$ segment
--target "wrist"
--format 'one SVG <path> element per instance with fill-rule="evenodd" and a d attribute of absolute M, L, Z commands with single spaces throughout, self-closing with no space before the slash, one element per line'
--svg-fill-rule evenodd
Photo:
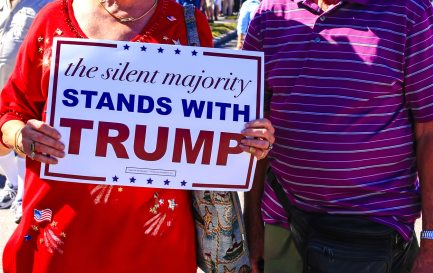
<path fill-rule="evenodd" d="M 426 251 L 430 253 L 433 251 L 433 239 L 429 239 L 431 234 L 431 232 L 432 230 L 422 230 L 420 236 L 420 247 L 423 252 L 427 252 Z"/>
<path fill-rule="evenodd" d="M 3 140 L 3 134 L 1 134 L 0 143 L 4 148 L 10 149 L 10 148 Z"/>
<path fill-rule="evenodd" d="M 1 128 L 2 132 L 2 142 L 10 149 L 14 149 L 17 153 L 21 154 L 25 154 L 22 150 L 22 138 L 21 131 L 25 124 L 21 121 L 15 120 L 10 120 L 3 124 Z"/>
<path fill-rule="evenodd" d="M 433 251 L 433 240 L 425 239 L 420 239 L 420 244 L 419 242 L 420 248 L 420 250 L 424 252 L 432 253 Z"/>
<path fill-rule="evenodd" d="M 6 130 L 6 132 L 2 132 L 2 135 L 1 142 L 3 146 L 9 149 L 14 149 L 15 135 L 15 131 L 11 134 L 9 130 Z"/>

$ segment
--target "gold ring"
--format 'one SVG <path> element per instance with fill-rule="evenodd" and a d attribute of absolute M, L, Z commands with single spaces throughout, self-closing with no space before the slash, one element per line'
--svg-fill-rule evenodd
<path fill-rule="evenodd" d="M 35 148 L 35 143 L 36 145 L 35 141 L 31 141 L 33 142 L 30 144 L 30 150 L 31 152 L 29 156 L 33 161 L 35 156 L 36 155 Z"/>
<path fill-rule="evenodd" d="M 261 160 L 265 158 L 266 156 L 264 150 L 261 155 L 259 155 L 261 156 L 256 159 Z"/>

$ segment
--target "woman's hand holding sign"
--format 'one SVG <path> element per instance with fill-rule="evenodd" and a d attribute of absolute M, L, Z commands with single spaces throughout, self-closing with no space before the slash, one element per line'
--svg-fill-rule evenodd
<path fill-rule="evenodd" d="M 255 156 L 259 160 L 265 158 L 270 150 L 271 150 L 275 140 L 274 134 L 275 130 L 270 121 L 264 118 L 251 121 L 245 124 L 245 128 L 240 132 L 246 137 L 241 140 L 241 144 L 238 146 L 244 151 L 250 153 Z"/>
<path fill-rule="evenodd" d="M 44 122 L 34 119 L 30 119 L 25 125 L 20 121 L 9 121 L 5 123 L 4 128 L 7 130 L 4 130 L 3 139 L 5 143 L 9 144 L 11 148 L 15 149 L 17 153 L 24 155 L 34 160 L 49 164 L 58 164 L 58 158 L 62 158 L 66 155 L 64 151 L 65 145 L 60 140 L 61 136 L 58 131 Z M 12 136 L 7 132 L 15 132 Z"/>

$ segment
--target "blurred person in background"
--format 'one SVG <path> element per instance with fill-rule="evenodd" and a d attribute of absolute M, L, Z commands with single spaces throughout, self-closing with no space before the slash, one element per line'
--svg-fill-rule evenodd
<path fill-rule="evenodd" d="M 249 24 L 253 18 L 256 11 L 260 4 L 260 0 L 246 0 L 242 5 L 239 13 L 237 27 L 237 44 L 236 49 L 240 49 L 243 47 L 243 43 L 246 35 Z"/>
<path fill-rule="evenodd" d="M 176 2 L 183 6 L 190 5 L 190 4 L 194 5 L 197 9 L 201 10 L 202 5 L 203 7 L 204 1 L 205 0 L 176 0 Z"/>
<path fill-rule="evenodd" d="M 218 20 L 218 17 L 223 15 L 221 13 L 222 11 L 222 0 L 214 0 L 214 16 L 215 20 Z"/>
<path fill-rule="evenodd" d="M 214 13 L 214 11 L 215 5 L 214 0 L 205 0 L 204 2 L 204 6 L 205 14 L 207 18 L 208 22 L 213 22 L 216 17 Z"/>
<path fill-rule="evenodd" d="M 235 0 L 223 0 L 222 3 L 222 11 L 221 13 L 226 16 L 231 16 L 233 15 L 234 1 Z"/>
<path fill-rule="evenodd" d="M 222 8 L 221 13 L 226 16 L 232 16 L 233 14 L 234 0 L 222 0 Z"/>

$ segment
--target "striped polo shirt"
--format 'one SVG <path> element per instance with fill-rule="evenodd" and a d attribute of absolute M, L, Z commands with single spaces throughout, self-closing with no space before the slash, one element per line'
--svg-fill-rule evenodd
<path fill-rule="evenodd" d="M 244 46 L 246 50 L 264 51 L 265 55 L 265 74 L 267 95 L 269 99 L 270 118 L 276 130 L 276 141 L 270 156 L 271 165 L 292 203 L 304 210 L 334 214 L 361 215 L 394 228 L 406 239 L 410 237 L 415 221 L 420 215 L 420 194 L 417 176 L 413 123 L 433 121 L 433 8 L 428 0 L 345 0 L 324 13 L 312 0 L 264 0 L 250 26 Z M 264 222 L 287 226 L 287 219 L 284 211 L 272 189 L 266 184 L 262 206 Z"/>

